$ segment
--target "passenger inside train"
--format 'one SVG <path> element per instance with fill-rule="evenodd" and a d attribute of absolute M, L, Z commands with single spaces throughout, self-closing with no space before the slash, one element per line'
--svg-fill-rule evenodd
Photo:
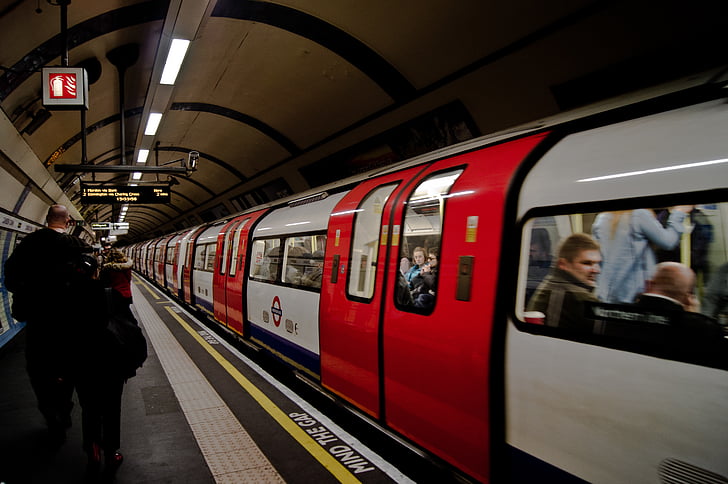
<path fill-rule="evenodd" d="M 687 214 L 696 209 L 693 205 L 676 206 L 661 225 L 652 209 L 637 209 L 618 212 L 584 213 L 537 217 L 524 224 L 526 238 L 522 246 L 521 287 L 525 311 L 539 311 L 545 315 L 545 325 L 582 333 L 585 338 L 604 337 L 622 344 L 653 348 L 653 352 L 693 361 L 697 358 L 707 364 L 725 365 L 725 359 L 719 356 L 727 349 L 728 317 L 719 321 L 714 310 L 707 317 L 701 314 L 700 294 L 704 294 L 703 304 L 711 309 L 715 296 L 713 287 L 720 285 L 721 268 L 727 267 L 728 242 L 724 236 L 712 237 L 709 243 L 692 244 L 695 234 Z M 580 285 L 573 280 L 571 286 L 578 286 L 583 302 L 576 310 L 564 311 L 562 306 L 573 303 L 574 294 L 566 290 L 554 301 L 554 287 L 567 288 L 565 279 L 559 285 L 554 282 L 554 270 L 564 277 L 565 264 L 561 263 L 563 246 L 575 237 L 584 237 L 591 231 L 608 245 L 594 243 L 591 249 L 589 281 L 585 270 Z M 714 234 L 724 234 L 724 216 L 728 203 L 697 205 L 706 222 L 715 227 Z M 617 274 L 645 274 L 637 284 L 620 283 L 617 287 L 623 292 L 628 289 L 636 293 L 625 300 L 610 297 L 604 287 Z M 557 265 L 532 293 L 532 286 L 540 278 L 535 268 L 542 269 L 541 264 L 555 255 L 543 250 L 552 239 L 561 240 Z M 663 247 L 670 243 L 675 249 L 669 253 L 674 260 L 656 264 L 655 253 L 649 237 L 660 238 Z M 695 258 L 691 253 L 697 250 L 702 252 L 700 259 L 705 261 L 704 277 L 698 278 L 690 265 Z M 675 305 L 658 308 L 643 302 L 669 298 Z M 608 235 L 622 230 L 625 240 L 615 249 L 616 236 Z M 521 320 L 531 323 L 538 321 L 521 313 Z M 645 214 L 644 219 L 637 224 L 635 214 Z M 573 279 L 579 279 L 579 272 L 570 271 Z M 679 297 L 675 297 L 677 285 L 681 288 Z M 661 258 L 665 258 L 668 251 L 662 251 Z M 668 271 L 678 266 L 685 269 Z M 699 320 L 702 324 L 690 324 Z"/>
<path fill-rule="evenodd" d="M 537 288 L 527 307 L 527 311 L 544 313 L 545 317 L 543 324 L 572 330 L 591 331 L 593 324 L 583 317 L 586 302 L 596 302 L 595 290 L 602 260 L 599 244 L 589 235 L 582 233 L 574 233 L 563 240 L 559 246 L 557 264 Z"/>
<path fill-rule="evenodd" d="M 437 279 L 438 267 L 438 258 L 439 250 L 436 248 L 432 248 L 427 251 L 427 261 L 422 266 L 420 273 L 412 280 L 412 284 L 413 288 L 411 292 L 414 306 L 419 308 L 428 309 L 434 305 L 435 292 Z"/>

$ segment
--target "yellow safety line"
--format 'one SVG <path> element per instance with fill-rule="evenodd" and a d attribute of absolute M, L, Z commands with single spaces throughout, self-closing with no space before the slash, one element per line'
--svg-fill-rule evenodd
<path fill-rule="evenodd" d="M 158 300 L 160 298 L 151 288 L 148 284 L 136 275 L 134 275 L 137 285 L 141 285 L 143 287 L 150 293 L 153 298 Z"/>
<path fill-rule="evenodd" d="M 247 391 L 269 415 L 273 418 L 301 445 L 330 472 L 342 483 L 361 483 L 347 469 L 300 427 L 296 424 L 261 391 L 245 377 L 186 322 L 168 306 L 166 309 L 180 324 L 240 385 L 243 389 Z"/>

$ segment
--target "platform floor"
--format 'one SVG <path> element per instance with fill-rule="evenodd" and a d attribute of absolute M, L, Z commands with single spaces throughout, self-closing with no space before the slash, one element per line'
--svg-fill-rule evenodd
<path fill-rule="evenodd" d="M 123 397 L 121 451 L 126 459 L 116 475 L 116 483 L 303 483 L 354 482 L 370 483 L 447 482 L 447 478 L 425 464 L 403 464 L 408 470 L 403 472 L 398 464 L 391 463 L 278 381 L 234 347 L 215 334 L 146 281 L 135 276 L 133 285 L 134 309 L 145 331 L 149 345 L 149 357 L 143 368 L 125 385 Z M 24 369 L 24 336 L 22 332 L 0 352 L 0 484 L 82 483 L 87 460 L 81 449 L 81 408 L 76 404 L 73 413 L 73 424 L 62 447 L 49 446 L 43 420 L 36 407 L 34 396 Z"/>

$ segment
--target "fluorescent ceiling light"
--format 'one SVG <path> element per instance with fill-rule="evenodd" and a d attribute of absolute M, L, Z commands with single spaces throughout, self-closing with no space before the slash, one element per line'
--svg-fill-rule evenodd
<path fill-rule="evenodd" d="M 146 162 L 149 154 L 149 150 L 147 149 L 140 149 L 138 155 L 137 162 L 141 164 L 147 163 Z"/>
<path fill-rule="evenodd" d="M 145 130 L 144 134 L 154 136 L 156 133 L 162 117 L 162 113 L 151 112 L 149 116 Z"/>
<path fill-rule="evenodd" d="M 142 173 L 140 172 L 134 172 L 132 176 L 133 179 L 136 180 L 140 180 L 142 177 Z"/>
<path fill-rule="evenodd" d="M 161 84 L 170 85 L 174 84 L 189 45 L 190 40 L 177 39 L 173 39 L 170 48 L 160 81 Z"/>
<path fill-rule="evenodd" d="M 728 162 L 728 159 L 717 159 L 708 161 L 689 163 L 658 168 L 643 170 L 621 173 L 596 177 L 577 180 L 577 182 L 589 182 L 628 177 L 661 172 L 679 170 L 724 163 Z"/>

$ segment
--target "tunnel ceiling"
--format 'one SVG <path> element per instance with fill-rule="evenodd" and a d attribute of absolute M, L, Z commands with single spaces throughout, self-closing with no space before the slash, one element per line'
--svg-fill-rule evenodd
<path fill-rule="evenodd" d="M 553 114 L 575 106 L 725 64 L 726 2 L 610 2 L 519 0 L 285 0 L 149 1 L 72 0 L 67 9 L 68 66 L 85 66 L 89 76 L 89 106 L 83 126 L 79 111 L 43 111 L 40 67 L 61 65 L 64 48 L 59 0 L 0 0 L 0 107 L 88 222 L 117 222 L 121 204 L 82 204 L 80 186 L 91 182 L 104 186 L 132 183 L 129 173 L 57 172 L 55 166 L 85 163 L 97 166 L 137 165 L 139 148 L 151 149 L 145 166 L 179 167 L 192 150 L 200 154 L 198 169 L 190 173 L 143 174 L 141 183 L 172 183 L 169 203 L 130 204 L 124 220 L 131 225 L 126 240 L 136 240 L 188 227 L 441 146 Z M 174 86 L 160 85 L 159 78 L 172 38 L 191 40 Z M 155 136 L 143 135 L 150 112 L 164 114 Z"/>

